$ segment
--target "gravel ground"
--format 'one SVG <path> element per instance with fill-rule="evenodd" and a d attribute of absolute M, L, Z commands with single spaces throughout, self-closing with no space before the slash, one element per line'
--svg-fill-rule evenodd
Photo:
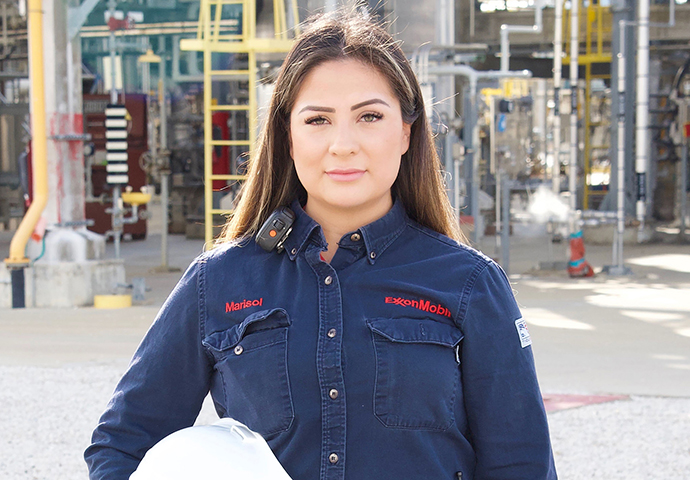
<path fill-rule="evenodd" d="M 59 368 L 0 366 L 0 478 L 16 480 L 75 480 L 88 478 L 82 454 L 89 442 L 91 432 L 126 364 L 113 362 L 108 364 L 72 365 Z M 559 477 L 563 480 L 595 479 L 620 480 L 690 480 L 690 398 L 633 397 L 629 400 L 613 402 L 551 413 L 549 417 Z M 212 423 L 215 415 L 207 401 L 197 423 Z"/>

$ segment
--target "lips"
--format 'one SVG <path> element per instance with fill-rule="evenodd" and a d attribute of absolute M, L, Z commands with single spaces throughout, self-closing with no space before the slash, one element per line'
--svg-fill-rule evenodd
<path fill-rule="evenodd" d="M 334 169 L 326 172 L 326 173 L 332 180 L 340 182 L 345 182 L 357 180 L 363 176 L 366 170 L 354 169 Z"/>

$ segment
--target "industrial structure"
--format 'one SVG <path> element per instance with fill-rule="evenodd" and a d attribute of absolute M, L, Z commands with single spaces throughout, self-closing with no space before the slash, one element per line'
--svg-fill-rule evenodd
<path fill-rule="evenodd" d="M 126 278 L 119 256 L 120 241 L 146 238 L 148 209 L 161 207 L 164 220 L 161 267 L 167 268 L 166 235 L 176 233 L 212 240 L 232 206 L 261 123 L 261 111 L 270 95 L 272 80 L 305 17 L 341 6 L 336 0 L 84 0 L 7 0 L 0 2 L 0 231 L 16 232 L 0 274 L 0 307 L 93 305 L 94 295 L 115 293 Z M 510 226 L 525 220 L 519 213 L 539 189 L 552 193 L 537 216 L 556 242 L 586 225 L 607 226 L 613 246 L 611 274 L 624 274 L 623 240 L 650 241 L 658 225 L 676 229 L 678 241 L 686 241 L 688 176 L 686 139 L 690 133 L 690 32 L 682 27 L 690 20 L 690 5 L 674 0 L 661 2 L 646 0 L 470 0 L 372 1 L 357 4 L 380 18 L 403 44 L 423 87 L 453 206 L 476 243 L 482 235 L 501 235 L 501 262 L 508 268 Z M 117 244 L 115 258 L 105 258 L 107 241 Z M 146 206 L 151 197 L 160 198 L 160 205 Z"/>

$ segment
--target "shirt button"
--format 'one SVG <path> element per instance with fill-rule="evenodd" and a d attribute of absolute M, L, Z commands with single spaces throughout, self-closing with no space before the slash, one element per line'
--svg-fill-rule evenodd
<path fill-rule="evenodd" d="M 327 276 L 324 280 L 324 282 L 326 285 L 330 285 L 332 282 L 332 278 L 331 276 Z"/>
<path fill-rule="evenodd" d="M 237 355 L 239 355 L 243 353 L 243 347 L 241 345 L 237 345 L 234 350 L 234 353 Z"/>
<path fill-rule="evenodd" d="M 330 338 L 334 338 L 335 337 L 337 333 L 336 329 L 332 328 L 327 332 L 327 336 Z"/>
<path fill-rule="evenodd" d="M 335 453 L 331 453 L 329 456 L 329 461 L 331 464 L 335 464 L 338 462 L 339 458 L 337 454 Z"/>
<path fill-rule="evenodd" d="M 331 389 L 329 392 L 329 397 L 334 400 L 338 398 L 339 392 L 335 389 Z"/>
<path fill-rule="evenodd" d="M 356 233 L 355 233 L 351 235 L 351 241 L 356 242 L 358 242 L 361 238 L 360 234 Z"/>

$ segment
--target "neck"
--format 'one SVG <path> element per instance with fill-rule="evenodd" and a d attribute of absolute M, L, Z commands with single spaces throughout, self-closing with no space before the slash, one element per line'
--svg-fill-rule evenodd
<path fill-rule="evenodd" d="M 336 208 L 325 206 L 316 202 L 307 202 L 304 208 L 305 212 L 321 226 L 326 240 L 328 244 L 328 250 L 322 253 L 322 257 L 329 263 L 337 251 L 339 240 L 346 234 L 356 230 L 383 217 L 390 209 L 393 206 L 392 197 L 388 203 L 375 205 L 373 208 L 367 208 L 357 207 L 356 209 Z"/>

